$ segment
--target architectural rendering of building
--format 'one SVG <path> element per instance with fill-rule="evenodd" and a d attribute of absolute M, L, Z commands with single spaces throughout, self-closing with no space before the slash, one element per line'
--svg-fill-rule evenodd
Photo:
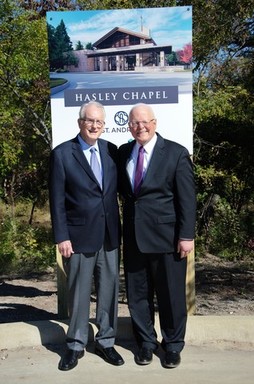
<path fill-rule="evenodd" d="M 135 32 L 119 27 L 115 27 L 93 44 L 93 49 L 89 50 L 85 50 L 73 51 L 73 55 L 78 58 L 78 63 L 77 67 L 71 66 L 67 68 L 73 72 L 102 71 L 130 71 L 161 70 L 166 67 L 165 55 L 172 53 L 172 46 L 168 45 L 157 45 L 150 35 L 149 31 L 145 28 L 141 26 L 141 32 Z"/>

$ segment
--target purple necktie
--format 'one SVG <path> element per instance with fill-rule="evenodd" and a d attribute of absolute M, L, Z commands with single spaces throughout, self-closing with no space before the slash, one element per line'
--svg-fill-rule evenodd
<path fill-rule="evenodd" d="M 142 183 L 143 177 L 143 170 L 144 154 L 144 150 L 143 146 L 140 146 L 138 155 L 136 168 L 135 172 L 134 187 L 134 192 L 136 195 L 138 194 Z"/>

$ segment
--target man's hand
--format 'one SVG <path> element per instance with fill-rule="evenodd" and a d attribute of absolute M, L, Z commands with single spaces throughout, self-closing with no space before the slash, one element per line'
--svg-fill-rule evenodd
<path fill-rule="evenodd" d="M 70 240 L 66 240 L 58 244 L 58 248 L 59 252 L 62 256 L 66 258 L 70 258 L 71 256 L 74 252 L 72 248 L 72 245 Z"/>
<path fill-rule="evenodd" d="M 178 248 L 177 250 L 179 254 L 180 252 L 180 257 L 182 258 L 187 257 L 189 253 L 193 250 L 194 246 L 194 240 L 179 240 L 178 243 Z"/>

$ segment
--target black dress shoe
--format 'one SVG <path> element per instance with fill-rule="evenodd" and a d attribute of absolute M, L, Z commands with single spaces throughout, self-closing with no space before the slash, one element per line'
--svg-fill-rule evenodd
<path fill-rule="evenodd" d="M 95 353 L 99 356 L 101 357 L 107 362 L 113 365 L 118 366 L 125 364 L 123 359 L 117 351 L 112 347 L 101 349 L 97 347 L 95 349 Z"/>
<path fill-rule="evenodd" d="M 136 364 L 141 365 L 147 365 L 151 363 L 153 359 L 153 350 L 149 348 L 143 347 L 141 348 L 140 348 L 138 352 L 135 356 L 135 360 Z"/>
<path fill-rule="evenodd" d="M 178 366 L 180 364 L 181 360 L 180 353 L 176 351 L 166 351 L 165 356 L 163 363 L 163 367 L 168 368 L 174 368 Z"/>
<path fill-rule="evenodd" d="M 73 350 L 69 349 L 64 356 L 60 361 L 58 367 L 59 370 L 66 371 L 73 369 L 78 363 L 78 359 L 82 358 L 84 355 L 84 350 L 80 351 Z"/>

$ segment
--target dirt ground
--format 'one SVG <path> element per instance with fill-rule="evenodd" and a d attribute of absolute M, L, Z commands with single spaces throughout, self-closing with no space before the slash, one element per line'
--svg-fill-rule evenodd
<path fill-rule="evenodd" d="M 223 261 L 211 255 L 207 255 L 207 257 L 196 262 L 195 269 L 196 297 L 196 315 L 254 315 L 254 261 L 246 263 L 240 262 L 236 263 Z M 57 309 L 57 279 L 56 274 L 52 271 L 45 274 L 14 278 L 8 277 L 0 277 L 0 323 L 4 323 L 22 321 L 30 321 L 54 319 L 58 319 Z M 122 270 L 120 275 L 119 314 L 120 317 L 129 315 L 126 300 Z M 96 302 L 96 298 L 93 293 L 91 300 L 91 317 L 94 317 Z"/>

